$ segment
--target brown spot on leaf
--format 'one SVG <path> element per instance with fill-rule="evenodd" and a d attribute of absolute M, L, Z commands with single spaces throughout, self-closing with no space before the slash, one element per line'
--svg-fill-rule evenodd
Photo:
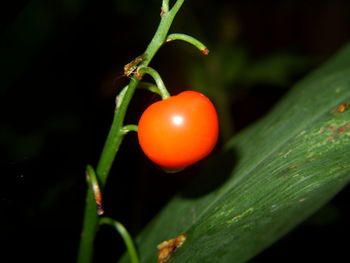
<path fill-rule="evenodd" d="M 331 133 L 336 133 L 337 132 L 336 128 L 332 125 L 328 125 L 327 128 Z"/>
<path fill-rule="evenodd" d="M 344 112 L 349 108 L 349 103 L 350 102 L 346 101 L 345 102 L 335 108 L 332 112 L 332 113 L 336 115 Z"/>
<path fill-rule="evenodd" d="M 346 131 L 350 129 L 350 124 L 346 125 L 337 129 L 338 134 L 339 133 L 344 133 L 342 132 Z"/>
<path fill-rule="evenodd" d="M 297 165 L 293 165 L 283 170 L 283 173 L 286 173 L 284 174 L 288 173 L 293 170 L 299 167 Z"/>
<path fill-rule="evenodd" d="M 299 166 L 295 165 L 294 165 L 289 167 L 288 166 L 287 170 L 290 171 L 295 169 Z"/>
<path fill-rule="evenodd" d="M 161 242 L 157 247 L 158 251 L 157 256 L 158 260 L 157 263 L 163 263 L 167 261 L 175 250 L 176 249 L 182 245 L 185 241 L 187 236 L 186 234 L 182 234 L 177 237 L 172 239 Z"/>

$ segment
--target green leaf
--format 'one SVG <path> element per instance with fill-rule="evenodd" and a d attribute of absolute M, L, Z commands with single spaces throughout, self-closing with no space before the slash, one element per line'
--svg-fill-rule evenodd
<path fill-rule="evenodd" d="M 206 263 L 245 262 L 286 233 L 328 201 L 349 182 L 350 178 L 350 111 L 347 107 L 347 101 L 350 101 L 350 45 L 328 63 L 295 86 L 287 95 L 268 115 L 246 130 L 239 134 L 229 142 L 224 152 L 203 169 L 203 174 L 194 184 L 171 200 L 163 210 L 146 228 L 137 240 L 142 262 L 156 262 L 156 245 L 163 241 L 177 236 L 183 233 L 187 233 L 187 239 L 182 246 L 175 251 L 168 262 L 197 262 Z M 127 262 L 127 257 L 123 257 L 120 262 Z"/>

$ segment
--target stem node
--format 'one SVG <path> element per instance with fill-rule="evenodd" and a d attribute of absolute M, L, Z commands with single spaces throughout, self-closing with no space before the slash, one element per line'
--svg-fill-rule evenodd
<path fill-rule="evenodd" d="M 161 6 L 161 11 L 160 16 L 162 16 L 168 12 L 166 11 L 164 11 L 166 10 L 162 7 Z"/>

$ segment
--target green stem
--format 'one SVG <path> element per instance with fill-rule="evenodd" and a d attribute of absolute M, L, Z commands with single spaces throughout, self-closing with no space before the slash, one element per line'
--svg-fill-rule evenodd
<path fill-rule="evenodd" d="M 133 124 L 128 124 L 130 125 L 126 125 L 122 128 L 122 132 L 125 134 L 126 134 L 131 131 L 138 132 L 138 126 Z"/>
<path fill-rule="evenodd" d="M 191 44 L 200 50 L 202 54 L 207 55 L 209 54 L 209 49 L 201 42 L 195 38 L 186 34 L 174 33 L 167 36 L 166 42 L 170 42 L 176 40 L 181 40 L 187 42 Z"/>
<path fill-rule="evenodd" d="M 92 254 L 93 256 L 92 250 L 94 242 L 95 234 L 97 230 L 99 217 L 97 215 L 95 201 L 93 192 L 91 188 L 92 187 L 88 187 L 86 199 L 85 209 L 85 213 L 83 223 L 83 227 L 81 235 L 80 242 L 78 257 L 78 262 L 81 263 L 87 262 L 92 262 Z"/>
<path fill-rule="evenodd" d="M 124 119 L 129 104 L 136 88 L 140 80 L 132 78 L 128 86 L 128 88 L 124 89 L 123 99 L 116 108 L 112 124 L 103 149 L 97 166 L 96 173 L 102 189 L 105 185 L 107 178 L 116 154 L 121 144 L 124 133 L 123 132 Z M 83 227 L 78 256 L 78 263 L 88 263 L 92 262 L 93 256 L 93 241 L 96 234 L 99 219 L 96 212 L 96 207 L 93 193 L 89 186 L 87 193 L 85 210 L 83 223 Z M 176 14 L 185 0 L 177 0 L 169 12 L 162 14 L 160 23 L 155 34 L 145 52 L 146 56 L 144 60 L 140 64 L 140 66 L 147 66 L 164 42 L 168 33 L 169 29 Z M 166 4 L 169 2 L 165 0 L 162 4 Z"/>
<path fill-rule="evenodd" d="M 136 75 L 137 76 L 145 74 L 149 74 L 155 81 L 160 93 L 163 100 L 169 98 L 170 96 L 170 95 L 165 86 L 158 72 L 152 68 L 143 66 L 139 66 L 137 70 Z"/>
<path fill-rule="evenodd" d="M 107 217 L 103 217 L 100 221 L 100 225 L 106 224 L 104 225 L 109 225 L 115 228 L 121 236 L 125 244 L 132 263 L 140 263 L 137 252 L 134 245 L 133 241 L 130 235 L 126 229 L 121 223 L 117 221 Z"/>
<path fill-rule="evenodd" d="M 162 0 L 162 12 L 166 13 L 167 12 L 169 11 L 169 0 Z"/>

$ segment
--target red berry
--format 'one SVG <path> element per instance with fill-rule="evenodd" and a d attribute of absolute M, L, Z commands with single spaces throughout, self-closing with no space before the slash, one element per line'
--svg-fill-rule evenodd
<path fill-rule="evenodd" d="M 145 154 L 156 164 L 166 169 L 173 170 L 178 170 L 188 166 L 200 160 L 209 154 L 215 146 L 218 136 L 218 118 L 216 110 L 211 101 L 201 93 L 193 91 L 186 91 L 161 101 L 156 102 L 148 107 L 141 116 L 138 126 L 138 137 L 140 145 Z"/>

